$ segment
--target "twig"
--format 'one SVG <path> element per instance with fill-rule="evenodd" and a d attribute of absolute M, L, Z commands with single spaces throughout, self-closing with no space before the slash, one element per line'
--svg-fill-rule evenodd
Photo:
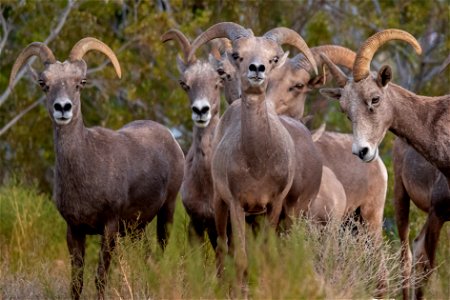
<path fill-rule="evenodd" d="M 63 11 L 58 23 L 57 26 L 52 29 L 49 35 L 43 43 L 47 45 L 51 42 L 57 37 L 65 23 L 70 12 L 75 5 L 76 0 L 68 0 L 68 3 L 66 7 Z M 6 89 L 0 97 L 0 107 L 7 100 L 13 88 L 17 83 L 24 75 L 26 71 L 26 68 L 22 68 L 18 73 L 16 77 L 11 86 L 6 88 Z M 34 57 L 29 60 L 28 64 L 30 65 L 35 61 L 36 57 Z"/>
<path fill-rule="evenodd" d="M 11 28 L 7 23 L 3 15 L 3 10 L 4 9 L 0 10 L 0 22 L 2 26 L 3 35 L 1 40 L 0 43 L 0 56 L 4 48 L 10 32 Z"/>
<path fill-rule="evenodd" d="M 10 121 L 2 128 L 0 130 L 0 136 L 1 136 L 5 133 L 20 120 L 23 116 L 36 107 L 43 102 L 44 98 L 45 100 L 45 95 L 44 95 L 34 102 L 29 106 L 25 109 L 23 110 Z"/>

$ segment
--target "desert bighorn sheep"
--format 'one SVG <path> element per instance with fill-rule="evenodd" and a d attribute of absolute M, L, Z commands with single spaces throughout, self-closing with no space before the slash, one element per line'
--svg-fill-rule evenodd
<path fill-rule="evenodd" d="M 445 177 L 442 173 L 426 160 L 413 148 L 400 139 L 396 138 L 393 149 L 393 162 L 395 178 L 394 187 L 394 205 L 396 221 L 399 235 L 402 246 L 401 252 L 402 256 L 403 277 L 404 281 L 403 294 L 403 299 L 409 299 L 409 291 L 412 261 L 419 278 L 414 278 L 414 283 L 413 285 L 416 298 L 423 298 L 423 287 L 426 280 L 421 280 L 422 275 L 426 279 L 429 275 L 435 260 L 435 250 L 426 248 L 433 245 L 428 239 L 433 238 L 431 231 L 440 231 L 443 225 L 443 221 L 436 215 L 435 211 L 450 212 L 450 202 L 448 201 L 450 193 L 449 187 Z M 411 253 L 409 242 L 409 214 L 410 200 L 420 209 L 428 213 L 427 220 L 420 233 L 415 239 L 414 243 L 413 256 Z"/>
<path fill-rule="evenodd" d="M 352 152 L 366 162 L 370 162 L 377 156 L 378 146 L 388 129 L 410 145 L 445 176 L 449 186 L 450 181 L 450 95 L 435 97 L 419 96 L 391 82 L 392 72 L 390 66 L 383 66 L 377 74 L 370 74 L 370 63 L 377 49 L 390 40 L 404 40 L 414 47 L 417 53 L 421 54 L 421 47 L 415 38 L 404 30 L 390 29 L 376 33 L 367 40 L 358 51 L 353 69 L 353 79 L 348 79 L 327 57 L 323 56 L 340 88 L 328 89 L 321 89 L 321 94 L 340 101 L 340 106 L 352 122 L 354 142 L 352 148 Z M 445 221 L 450 220 L 450 209 L 438 209 L 431 204 L 429 214 L 428 230 L 422 232 L 422 242 L 416 245 L 421 247 L 423 255 L 420 259 L 422 264 L 434 267 L 434 254 L 437 246 L 439 235 L 439 229 Z M 450 203 L 449 196 L 440 203 Z"/>
<path fill-rule="evenodd" d="M 86 63 L 82 58 L 88 51 L 95 50 L 102 52 L 111 60 L 118 76 L 121 77 L 121 70 L 114 52 L 105 44 L 95 38 L 84 38 L 73 47 L 67 60 L 62 63 L 56 60 L 52 52 L 45 44 L 37 42 L 29 44 L 20 54 L 14 64 L 10 78 L 10 85 L 21 68 L 31 56 L 38 56 L 46 68 L 39 74 L 39 83 L 47 96 L 46 107 L 53 122 L 54 144 L 56 156 L 55 169 L 54 196 L 58 210 L 67 223 L 67 243 L 71 258 L 72 269 L 71 292 L 73 298 L 78 299 L 82 291 L 85 247 L 85 238 L 87 234 L 102 234 L 101 247 L 96 282 L 99 298 L 103 298 L 107 273 L 116 236 L 124 233 L 128 226 L 141 230 L 157 215 L 157 236 L 162 247 L 167 239 L 167 225 L 172 223 L 176 197 L 183 178 L 184 156 L 181 149 L 168 129 L 153 121 L 136 121 L 128 124 L 117 131 L 100 127 L 88 128 L 84 126 L 81 111 L 80 93 L 86 82 Z"/>
<path fill-rule="evenodd" d="M 189 233 L 191 238 L 195 235 L 202 239 L 206 230 L 212 246 L 216 249 L 217 235 L 214 218 L 213 187 L 211 171 L 212 143 L 215 129 L 219 121 L 220 96 L 222 81 L 215 69 L 210 63 L 194 59 L 188 60 L 188 55 L 191 48 L 191 44 L 184 34 L 178 30 L 172 29 L 160 36 L 162 41 L 176 40 L 179 44 L 184 55 L 182 60 L 177 56 L 177 63 L 180 74 L 180 84 L 187 94 L 190 102 L 194 124 L 193 133 L 193 142 L 187 154 L 183 182 L 181 188 L 181 195 L 184 206 L 190 218 Z"/>
<path fill-rule="evenodd" d="M 286 117 L 278 117 L 272 104 L 264 98 L 267 84 L 267 77 L 272 70 L 284 64 L 288 54 L 283 52 L 280 45 L 290 44 L 300 49 L 315 66 L 313 57 L 305 42 L 296 32 L 286 28 L 276 28 L 259 37 L 255 37 L 252 32 L 235 23 L 225 22 L 214 25 L 197 37 L 192 44 L 190 55 L 191 58 L 198 47 L 215 38 L 227 38 L 231 40 L 233 49 L 232 58 L 240 78 L 241 86 L 241 101 L 234 101 L 221 118 L 214 139 L 214 152 L 212 160 L 212 172 L 214 188 L 215 218 L 218 235 L 217 258 L 219 275 L 223 266 L 223 255 L 226 248 L 228 214 L 230 214 L 237 276 L 237 282 L 241 285 L 242 291 L 246 295 L 245 283 L 247 264 L 245 229 L 245 214 L 267 213 L 269 222 L 273 227 L 277 227 L 281 216 L 287 219 L 302 210 L 306 211 L 311 201 L 317 194 L 320 183 L 322 168 L 321 162 L 314 148 L 310 133 L 299 121 Z"/>

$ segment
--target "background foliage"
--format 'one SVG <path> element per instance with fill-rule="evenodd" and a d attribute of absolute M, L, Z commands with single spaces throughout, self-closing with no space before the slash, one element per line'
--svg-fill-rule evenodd
<path fill-rule="evenodd" d="M 439 68 L 449 53 L 450 43 L 448 32 L 450 7 L 447 0 L 424 1 L 420 0 L 397 1 L 381 0 L 349 1 L 338 0 L 268 1 L 214 1 L 198 0 L 112 1 L 23 1 L 2 1 L 0 5 L 1 18 L 0 69 L 0 116 L 0 178 L 3 182 L 12 174 L 19 174 L 29 182 L 37 180 L 40 190 L 51 191 L 52 169 L 54 159 L 51 123 L 44 105 L 37 105 L 36 100 L 42 100 L 43 94 L 27 72 L 10 93 L 7 86 L 12 65 L 18 54 L 25 46 L 34 41 L 49 41 L 49 46 L 60 61 L 64 61 L 73 45 L 83 37 L 90 36 L 99 38 L 115 50 L 123 70 L 123 79 L 117 80 L 113 69 L 104 56 L 97 54 L 88 54 L 85 59 L 91 69 L 88 78 L 89 84 L 82 94 L 84 120 L 87 126 L 99 125 L 117 129 L 129 121 L 145 118 L 156 120 L 171 128 L 175 127 L 181 132 L 180 141 L 186 150 L 190 142 L 191 121 L 186 96 L 177 83 L 178 74 L 175 63 L 175 58 L 180 49 L 174 43 L 162 44 L 159 39 L 160 35 L 170 28 L 178 28 L 193 40 L 202 30 L 219 21 L 233 21 L 252 29 L 258 35 L 278 26 L 285 26 L 300 32 L 311 47 L 329 43 L 343 45 L 355 50 L 365 39 L 378 30 L 393 27 L 406 30 L 419 39 L 425 51 L 423 56 L 416 56 L 410 47 L 402 43 L 391 43 L 380 50 L 373 64 L 376 68 L 387 62 L 394 67 L 394 81 L 418 93 L 429 95 L 438 95 L 449 93 L 449 69 L 438 75 Z M 317 100 L 309 102 L 309 111 L 316 116 L 313 126 L 317 126 L 325 119 L 329 130 L 350 131 L 349 123 L 338 111 L 336 105 L 320 99 L 317 92 L 313 92 L 310 98 Z M 36 105 L 7 131 L 4 126 L 31 105 Z M 383 151 L 386 164 L 390 164 L 389 154 L 392 137 L 388 137 Z M 39 70 L 40 64 L 35 61 L 34 66 Z"/>

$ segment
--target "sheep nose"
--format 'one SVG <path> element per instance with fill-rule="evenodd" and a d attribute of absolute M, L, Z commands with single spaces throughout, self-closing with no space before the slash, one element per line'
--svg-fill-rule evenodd
<path fill-rule="evenodd" d="M 364 147 L 360 149 L 357 154 L 360 159 L 364 159 L 364 158 L 369 151 L 369 148 L 368 147 Z"/>
<path fill-rule="evenodd" d="M 196 100 L 193 104 L 191 108 L 194 113 L 198 115 L 202 115 L 207 114 L 210 110 L 210 106 L 207 100 L 203 99 L 199 100 Z"/>
<path fill-rule="evenodd" d="M 249 65 L 249 71 L 253 72 L 262 73 L 265 71 L 265 66 L 263 64 L 253 63 Z"/>
<path fill-rule="evenodd" d="M 70 111 L 72 108 L 72 103 L 68 101 L 66 102 L 55 102 L 53 106 L 56 111 L 59 111 L 63 113 L 66 112 Z"/>

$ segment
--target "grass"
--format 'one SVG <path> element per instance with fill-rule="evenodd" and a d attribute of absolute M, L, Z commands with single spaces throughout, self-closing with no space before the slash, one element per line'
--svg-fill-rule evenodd
<path fill-rule="evenodd" d="M 388 298 L 400 297 L 398 240 L 386 240 L 376 252 L 364 238 L 354 236 L 350 230 L 344 230 L 337 224 L 332 223 L 319 229 L 306 220 L 298 221 L 290 233 L 279 237 L 270 230 L 255 237 L 249 231 L 248 240 L 249 273 L 249 298 L 262 299 L 279 299 L 370 298 L 374 293 L 381 264 L 381 257 L 385 257 L 389 289 Z M 47 194 L 39 194 L 36 190 L 17 183 L 12 183 L 0 188 L 0 297 L 5 299 L 14 298 L 24 299 L 35 298 L 69 298 L 70 269 L 69 257 L 65 242 L 66 225 Z M 209 244 L 190 245 L 186 237 L 188 218 L 179 200 L 171 235 L 165 253 L 160 250 L 157 242 L 154 222 L 149 225 L 142 239 L 138 240 L 127 237 L 119 239 L 110 272 L 106 291 L 108 298 L 119 299 L 170 298 L 174 299 L 229 298 L 229 292 L 234 280 L 234 269 L 232 259 L 227 259 L 224 277 L 220 282 L 215 275 L 215 254 Z M 447 224 L 443 229 L 437 259 L 439 266 L 429 282 L 426 296 L 431 299 L 450 299 L 450 247 L 449 243 L 450 229 Z M 98 236 L 91 236 L 87 241 L 83 299 L 95 298 L 96 293 L 94 282 L 100 240 Z M 413 232 L 418 232 L 422 223 L 418 218 L 412 221 Z"/>

